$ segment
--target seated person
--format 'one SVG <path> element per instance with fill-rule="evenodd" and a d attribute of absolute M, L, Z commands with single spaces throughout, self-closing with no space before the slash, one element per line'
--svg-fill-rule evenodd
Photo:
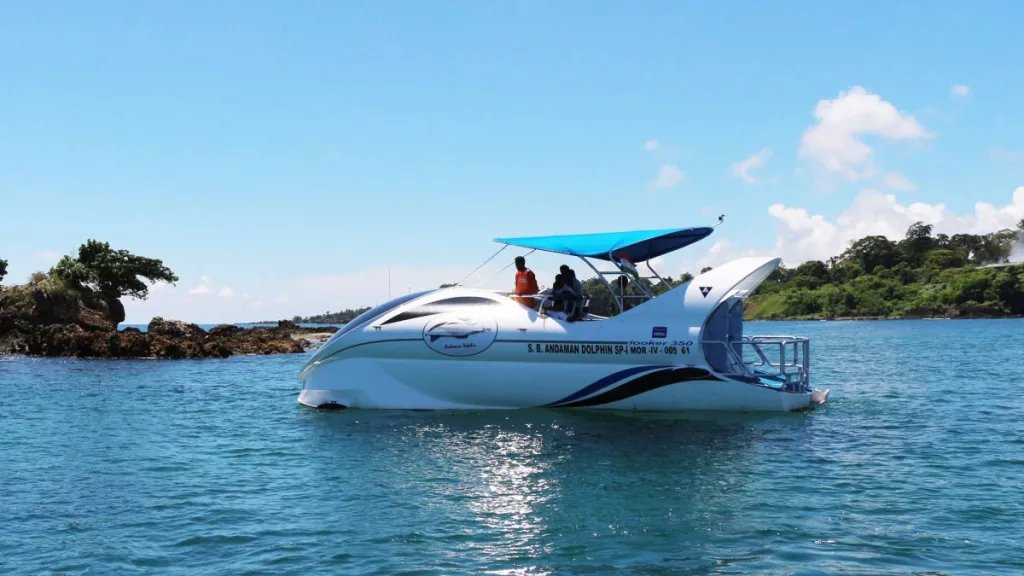
<path fill-rule="evenodd" d="M 583 286 L 576 276 L 575 271 L 568 266 L 563 264 L 560 268 L 560 270 L 567 283 L 571 285 L 574 292 L 582 299 L 584 295 L 584 291 Z"/>
<path fill-rule="evenodd" d="M 580 304 L 582 299 L 580 294 L 578 294 L 572 284 L 573 277 L 564 274 L 557 274 L 552 288 L 545 293 L 548 297 L 548 302 L 545 307 L 550 316 L 565 320 L 573 320 L 579 317 Z"/>
<path fill-rule="evenodd" d="M 583 303 L 586 297 L 582 283 L 577 278 L 574 270 L 563 264 L 560 269 L 565 280 L 565 287 L 564 292 L 569 300 L 571 305 L 571 310 L 567 310 L 570 316 L 570 320 L 580 319 L 583 314 Z"/>

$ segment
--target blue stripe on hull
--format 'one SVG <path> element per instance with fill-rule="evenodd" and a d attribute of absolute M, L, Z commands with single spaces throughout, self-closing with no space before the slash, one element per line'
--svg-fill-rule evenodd
<path fill-rule="evenodd" d="M 670 368 L 670 366 L 648 366 L 632 367 L 609 375 L 559 400 L 543 405 L 545 407 L 550 407 L 573 401 L 608 387 L 624 379 L 637 374 L 661 368 Z"/>

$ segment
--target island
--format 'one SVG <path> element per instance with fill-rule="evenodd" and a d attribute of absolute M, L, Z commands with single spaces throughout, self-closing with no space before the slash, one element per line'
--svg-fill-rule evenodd
<path fill-rule="evenodd" d="M 274 326 L 245 328 L 234 325 L 218 325 L 207 331 L 195 324 L 154 317 L 145 331 L 134 328 L 118 329 L 126 316 L 120 298 L 146 299 L 151 282 L 177 282 L 177 276 L 159 260 L 112 249 L 108 243 L 90 240 L 79 248 L 77 257 L 65 256 L 49 272 L 36 272 L 25 285 L 0 286 L 0 354 L 20 354 L 36 356 L 93 358 L 225 358 L 236 355 L 300 353 L 318 344 L 338 329 L 332 326 L 304 328 L 283 319 Z M 0 259 L 0 282 L 7 273 L 7 261 Z"/>
<path fill-rule="evenodd" d="M 918 222 L 911 226 L 902 240 L 894 241 L 882 236 L 869 236 L 855 241 L 841 254 L 826 261 L 809 261 L 792 268 L 780 268 L 746 301 L 745 318 L 768 320 L 838 319 L 1003 318 L 1024 316 L 1024 219 L 1013 229 L 1005 229 L 989 234 L 933 235 L 933 226 Z"/>

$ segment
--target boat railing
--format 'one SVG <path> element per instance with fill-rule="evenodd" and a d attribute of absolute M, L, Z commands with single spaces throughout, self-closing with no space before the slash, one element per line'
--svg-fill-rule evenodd
<path fill-rule="evenodd" d="M 725 351 L 728 368 L 725 372 L 755 378 L 766 378 L 780 382 L 785 390 L 795 392 L 810 392 L 809 373 L 810 365 L 809 338 L 785 335 L 764 335 L 762 336 L 744 336 L 740 339 L 731 342 L 717 341 L 703 341 L 704 345 L 722 346 Z"/>

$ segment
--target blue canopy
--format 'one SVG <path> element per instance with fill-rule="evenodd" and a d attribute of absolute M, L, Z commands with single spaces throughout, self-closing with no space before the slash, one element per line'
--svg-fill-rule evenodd
<path fill-rule="evenodd" d="M 609 260 L 609 251 L 615 257 L 625 254 L 631 262 L 642 262 L 679 249 L 699 241 L 711 234 L 714 229 L 710 227 L 696 227 L 653 230 L 644 230 L 587 234 L 542 236 L 510 238 L 497 238 L 493 241 L 498 243 L 575 256 Z"/>

